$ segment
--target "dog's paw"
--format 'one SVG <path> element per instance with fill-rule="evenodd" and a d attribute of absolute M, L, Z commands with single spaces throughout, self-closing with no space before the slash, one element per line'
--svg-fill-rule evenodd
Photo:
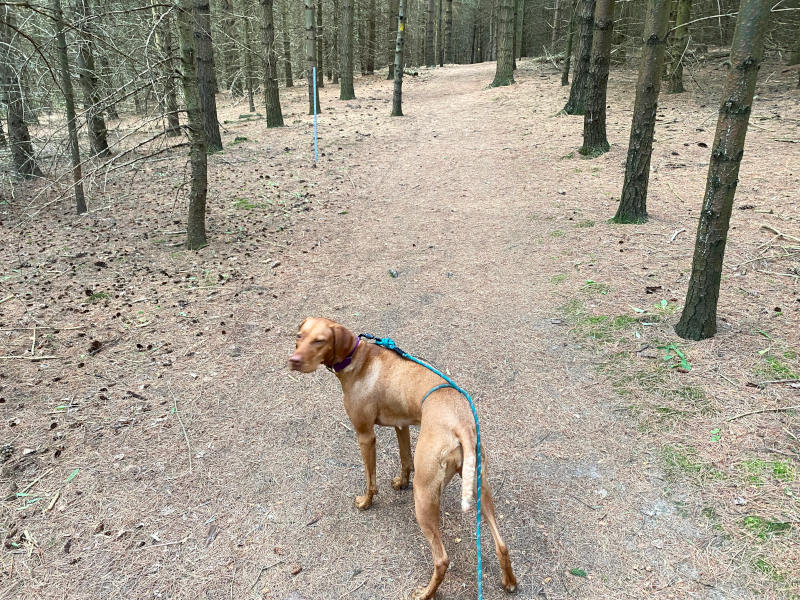
<path fill-rule="evenodd" d="M 357 496 L 354 501 L 354 505 L 361 510 L 366 510 L 370 508 L 372 504 L 372 497 L 369 495 L 362 496 Z"/>
<path fill-rule="evenodd" d="M 404 478 L 400 476 L 397 476 L 393 478 L 391 483 L 393 488 L 396 490 L 400 490 L 408 488 L 409 483 L 409 478 Z"/>
<path fill-rule="evenodd" d="M 411 596 L 411 600 L 428 600 L 432 597 L 426 593 L 427 587 L 420 586 L 414 590 Z"/>
<path fill-rule="evenodd" d="M 513 593 L 517 591 L 517 583 L 516 578 L 512 575 L 508 580 L 504 576 L 503 587 L 507 593 Z"/>

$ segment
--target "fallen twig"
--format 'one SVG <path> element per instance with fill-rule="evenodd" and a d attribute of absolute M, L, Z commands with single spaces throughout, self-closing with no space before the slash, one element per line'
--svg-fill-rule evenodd
<path fill-rule="evenodd" d="M 763 413 L 770 412 L 780 412 L 792 410 L 796 410 L 800 409 L 800 405 L 795 405 L 793 406 L 782 407 L 776 408 L 762 409 L 748 412 L 740 414 L 729 418 L 725 420 L 729 422 L 750 415 Z"/>
<path fill-rule="evenodd" d="M 672 235 L 670 239 L 670 243 L 674 242 L 677 237 L 680 233 L 684 232 L 686 231 L 685 227 L 680 229 L 676 230 Z"/>
<path fill-rule="evenodd" d="M 6 297 L 2 299 L 0 299 L 0 304 L 4 303 L 5 302 L 14 298 L 16 296 L 13 294 L 11 294 Z"/>
<path fill-rule="evenodd" d="M 182 544 L 186 542 L 189 538 L 188 536 L 180 540 L 155 544 L 148 546 L 144 546 L 144 548 L 151 548 Z"/>
<path fill-rule="evenodd" d="M 55 326 L 48 326 L 36 325 L 33 327 L 20 327 L 4 328 L 0 328 L 0 331 L 4 332 L 17 331 L 28 331 L 36 329 L 41 330 L 45 329 L 50 330 L 66 331 L 73 330 L 84 329 L 88 327 L 86 325 L 80 326 L 61 327 Z"/>
<path fill-rule="evenodd" d="M 796 237 L 782 232 L 769 225 L 765 224 L 761 224 L 760 228 L 771 232 L 777 236 L 782 238 L 800 242 L 800 237 Z"/>
<path fill-rule="evenodd" d="M 57 356 L 27 356 L 9 355 L 4 356 L 0 356 L 0 359 L 5 360 L 29 360 L 34 361 L 45 360 L 60 359 L 63 357 Z"/>
<path fill-rule="evenodd" d="M 177 399 L 173 398 L 175 413 L 179 421 L 188 450 L 189 472 L 191 473 L 193 468 L 192 465 L 192 450 L 188 436 L 180 415 L 177 405 Z"/>
<path fill-rule="evenodd" d="M 767 385 L 773 384 L 792 383 L 796 383 L 800 382 L 800 379 L 794 378 L 788 379 L 770 380 L 757 383 L 756 386 L 763 389 Z"/>
<path fill-rule="evenodd" d="M 283 559 L 279 559 L 279 560 L 267 566 L 262 567 L 257 577 L 251 586 L 251 590 L 255 587 L 260 579 L 264 572 L 284 562 Z"/>
<path fill-rule="evenodd" d="M 678 199 L 682 202 L 684 201 L 675 191 L 669 182 L 666 182 L 669 188 Z"/>

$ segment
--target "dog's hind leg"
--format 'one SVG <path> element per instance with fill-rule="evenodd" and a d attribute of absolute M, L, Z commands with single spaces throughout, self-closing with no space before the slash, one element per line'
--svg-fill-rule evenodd
<path fill-rule="evenodd" d="M 501 536 L 497 523 L 495 513 L 495 508 L 490 488 L 485 476 L 485 468 L 482 468 L 481 500 L 482 504 L 482 513 L 487 522 L 495 543 L 495 548 L 501 569 L 502 585 L 507 592 L 514 592 L 517 587 L 517 582 L 512 569 L 508 548 Z"/>
<path fill-rule="evenodd" d="M 397 490 L 404 489 L 408 486 L 413 462 L 411 450 L 410 435 L 409 426 L 395 427 L 398 443 L 401 465 L 401 475 L 392 479 L 392 486 Z"/>
<path fill-rule="evenodd" d="M 433 563 L 433 572 L 430 581 L 427 586 L 417 588 L 412 596 L 412 600 L 427 600 L 433 597 L 437 589 L 441 583 L 449 566 L 449 559 L 442 542 L 439 526 L 440 506 L 440 497 L 431 490 L 420 486 L 420 474 L 417 469 L 415 476 L 414 486 L 415 510 L 418 523 L 431 548 Z M 439 492 L 439 482 L 432 482 Z"/>

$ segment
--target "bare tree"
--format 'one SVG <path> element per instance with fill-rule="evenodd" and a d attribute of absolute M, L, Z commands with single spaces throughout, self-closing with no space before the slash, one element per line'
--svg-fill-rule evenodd
<path fill-rule="evenodd" d="M 23 178 L 29 178 L 42 175 L 34 155 L 33 148 L 28 128 L 24 118 L 24 103 L 20 85 L 20 78 L 14 66 L 23 64 L 16 50 L 15 37 L 15 24 L 12 6 L 6 4 L 0 8 L 1 19 L 0 24 L 0 65 L 3 95 L 7 108 L 8 136 L 16 173 Z"/>
<path fill-rule="evenodd" d="M 341 12 L 341 26 L 339 38 L 340 54 L 340 100 L 350 100 L 355 99 L 353 80 L 353 34 L 354 22 L 353 24 L 354 11 L 353 0 L 341 0 L 342 11 Z"/>
<path fill-rule="evenodd" d="M 293 80 L 291 58 L 291 48 L 288 23 L 287 8 L 288 2 L 284 2 L 282 8 L 281 14 L 282 28 L 282 33 L 284 52 L 284 82 L 286 87 L 293 87 Z"/>
<path fill-rule="evenodd" d="M 759 68 L 764 55 L 764 41 L 771 3 L 766 0 L 741 0 L 730 56 L 731 67 L 728 72 L 712 150 L 703 205 L 699 220 L 691 275 L 684 309 L 675 330 L 680 337 L 696 340 L 712 337 L 717 331 L 716 317 L 724 255 L 733 203 Z"/>
<path fill-rule="evenodd" d="M 571 64 L 575 26 L 575 22 L 577 7 L 577 2 L 571 12 L 571 14 L 568 29 L 568 35 L 564 63 L 562 68 L 561 81 L 561 86 L 567 86 L 569 83 L 569 75 Z"/>
<path fill-rule="evenodd" d="M 403 116 L 402 107 L 402 84 L 404 65 L 404 50 L 406 23 L 405 15 L 406 7 L 406 0 L 400 0 L 398 6 L 398 22 L 394 63 L 394 81 L 393 104 L 391 116 Z"/>
<path fill-rule="evenodd" d="M 624 182 L 620 203 L 613 221 L 619 223 L 641 223 L 647 220 L 646 203 L 657 106 L 660 89 L 668 24 L 668 19 L 670 0 L 649 0 L 646 13 L 644 36 L 642 42 L 642 55 L 636 93 Z"/>
<path fill-rule="evenodd" d="M 64 30 L 65 28 L 61 0 L 51 0 L 51 7 L 53 14 L 59 60 L 62 90 L 65 100 L 68 132 L 72 165 L 74 189 L 77 213 L 82 214 L 88 211 L 84 194 L 81 162 L 76 119 L 74 93 L 72 85 L 72 79 L 69 64 Z"/>
<path fill-rule="evenodd" d="M 513 0 L 499 0 L 499 13 L 497 37 L 497 59 L 496 72 L 491 87 L 497 87 L 509 85 L 514 83 L 513 74 Z"/>
<path fill-rule="evenodd" d="M 576 7 L 576 20 L 578 24 L 578 46 L 576 54 L 576 59 L 572 84 L 570 90 L 570 96 L 563 110 L 566 114 L 575 115 L 583 115 L 589 86 L 589 75 L 591 60 L 591 53 L 594 30 L 594 13 L 596 0 L 575 0 L 579 3 Z"/>
<path fill-rule="evenodd" d="M 211 153 L 217 152 L 223 149 L 218 119 L 215 93 L 217 89 L 217 84 L 214 65 L 214 56 L 211 33 L 211 24 L 209 0 L 194 0 L 196 12 L 195 17 L 195 49 L 197 60 L 197 71 L 200 97 L 203 107 L 202 113 L 205 121 L 207 151 Z"/>
<path fill-rule="evenodd" d="M 579 152 L 584 155 L 593 156 L 604 153 L 610 149 L 606 133 L 606 104 L 610 54 L 612 39 L 614 8 L 614 0 L 597 0 L 594 19 L 594 28 L 590 74 L 590 85 L 585 108 L 584 121 L 584 140 L 583 145 Z"/>
<path fill-rule="evenodd" d="M 173 68 L 173 54 L 175 49 L 173 46 L 171 18 L 170 13 L 160 11 L 156 0 L 151 0 L 151 4 L 154 22 L 154 31 L 160 60 L 165 64 L 161 70 L 163 74 L 163 89 L 165 104 L 165 114 L 167 121 L 166 133 L 170 136 L 177 136 L 181 134 L 180 129 L 177 98 Z M 105 69 L 107 65 L 107 60 L 104 64 Z"/>
<path fill-rule="evenodd" d="M 84 105 L 86 112 L 90 145 L 94 155 L 104 157 L 111 154 L 108 146 L 106 125 L 102 112 L 100 88 L 95 70 L 95 64 L 93 52 L 93 36 L 91 21 L 91 8 L 88 0 L 78 0 L 77 4 L 78 28 L 79 32 L 78 43 L 78 69 L 79 79 L 83 93 Z"/>
<path fill-rule="evenodd" d="M 674 55 L 669 80 L 668 93 L 681 93 L 685 91 L 683 84 L 683 64 L 689 40 L 688 29 L 688 24 L 690 19 L 691 5 L 691 0 L 677 0 L 677 6 L 675 30 L 675 36 L 673 48 Z"/>
<path fill-rule="evenodd" d="M 453 0 L 446 0 L 445 23 L 445 62 L 450 63 L 455 62 L 454 52 L 453 29 L 453 15 L 452 8 Z"/>
<path fill-rule="evenodd" d="M 278 127 L 284 125 L 279 95 L 277 76 L 277 57 L 274 46 L 274 31 L 273 0 L 260 0 L 262 15 L 262 39 L 264 47 L 264 87 L 266 118 L 268 127 Z"/>
<path fill-rule="evenodd" d="M 307 81 L 309 97 L 309 114 L 317 113 L 321 112 L 319 97 L 319 86 L 314 86 L 314 72 L 316 68 L 316 52 L 315 48 L 316 40 L 315 22 L 314 15 L 314 0 L 305 0 L 306 51 L 307 77 Z M 321 74 L 317 73 L 316 78 L 318 85 Z"/>
<path fill-rule="evenodd" d="M 196 0 L 180 0 L 178 15 L 178 23 L 180 36 L 181 68 L 187 115 L 190 145 L 191 181 L 189 209 L 187 223 L 187 248 L 194 251 L 207 245 L 205 218 L 207 194 L 207 155 L 205 126 L 206 122 L 203 116 L 203 106 L 201 97 L 195 43 L 197 39 L 198 19 Z"/>
<path fill-rule="evenodd" d="M 325 44 L 323 24 L 323 5 L 322 0 L 317 0 L 316 11 L 316 39 L 315 43 L 316 47 L 317 80 L 317 84 L 320 88 L 324 87 L 324 66 Z"/>
<path fill-rule="evenodd" d="M 425 64 L 427 67 L 431 67 L 435 65 L 434 45 L 434 18 L 435 0 L 428 0 L 426 27 L 425 50 Z"/>
<path fill-rule="evenodd" d="M 387 80 L 394 80 L 394 61 L 396 49 L 399 6 L 399 0 L 389 0 L 388 27 L 388 34 L 387 36 L 388 50 L 387 54 L 388 58 L 388 69 Z M 450 2 L 453 0 L 447 0 Z"/>

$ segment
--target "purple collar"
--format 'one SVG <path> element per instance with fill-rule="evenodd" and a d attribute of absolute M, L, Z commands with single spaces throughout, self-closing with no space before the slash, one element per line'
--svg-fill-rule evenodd
<path fill-rule="evenodd" d="M 344 360 L 338 363 L 333 364 L 331 368 L 334 373 L 338 373 L 350 365 L 354 354 L 360 342 L 360 338 L 357 337 L 355 346 L 352 350 Z"/>

